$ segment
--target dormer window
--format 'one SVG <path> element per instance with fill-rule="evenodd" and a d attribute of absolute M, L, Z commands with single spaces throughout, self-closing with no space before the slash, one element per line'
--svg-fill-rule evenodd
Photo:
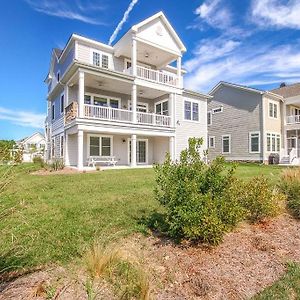
<path fill-rule="evenodd" d="M 109 56 L 98 51 L 93 51 L 92 54 L 92 64 L 95 66 L 104 68 L 108 69 L 109 67 Z"/>

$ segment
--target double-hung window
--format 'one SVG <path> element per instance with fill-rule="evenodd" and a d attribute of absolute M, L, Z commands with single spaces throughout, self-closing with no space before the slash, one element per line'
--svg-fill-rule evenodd
<path fill-rule="evenodd" d="M 102 156 L 106 157 L 111 156 L 112 150 L 112 139 L 111 137 L 101 136 L 102 137 L 96 136 L 90 136 L 89 141 L 89 152 L 90 156 Z"/>
<path fill-rule="evenodd" d="M 212 125 L 212 112 L 211 111 L 207 113 L 207 125 Z"/>
<path fill-rule="evenodd" d="M 60 112 L 63 113 L 64 111 L 64 94 L 62 94 L 60 100 Z"/>
<path fill-rule="evenodd" d="M 55 118 L 55 105 L 53 102 L 52 107 L 51 113 L 52 115 L 52 120 L 56 119 Z"/>
<path fill-rule="evenodd" d="M 105 68 L 109 68 L 109 56 L 105 54 L 98 51 L 93 51 L 92 54 L 92 64 L 95 66 Z"/>
<path fill-rule="evenodd" d="M 157 114 L 164 115 L 168 115 L 168 100 L 166 100 L 155 104 L 155 113 Z"/>
<path fill-rule="evenodd" d="M 190 101 L 186 101 L 188 100 L 184 101 L 184 119 L 187 120 L 195 121 L 199 121 L 199 104 L 198 102 Z"/>
<path fill-rule="evenodd" d="M 249 152 L 252 153 L 260 153 L 260 133 L 258 132 L 250 132 L 249 135 Z"/>
<path fill-rule="evenodd" d="M 278 118 L 278 103 L 277 103 L 273 101 L 269 101 L 269 117 L 272 118 Z"/>
<path fill-rule="evenodd" d="M 209 148 L 215 148 L 215 136 L 209 136 Z"/>
<path fill-rule="evenodd" d="M 229 135 L 223 135 L 222 138 L 222 153 L 225 154 L 230 154 L 231 150 L 231 136 Z"/>

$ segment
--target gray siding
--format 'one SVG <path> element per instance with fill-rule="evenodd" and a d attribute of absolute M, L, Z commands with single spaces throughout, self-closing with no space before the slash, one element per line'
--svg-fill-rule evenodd
<path fill-rule="evenodd" d="M 218 107 L 223 106 L 223 112 L 217 113 L 212 115 L 212 125 L 208 125 L 208 136 L 215 136 L 215 148 L 209 148 L 209 158 L 212 159 L 218 156 L 222 155 L 229 160 L 262 160 L 262 143 L 263 139 L 262 134 L 262 96 L 256 93 L 241 90 L 233 87 L 222 86 L 213 94 L 214 98 L 208 102 L 208 111 Z M 249 133 L 254 131 L 259 131 L 261 135 L 261 154 L 253 154 L 249 153 Z M 222 154 L 222 135 L 227 135 L 231 135 L 231 154 Z"/>

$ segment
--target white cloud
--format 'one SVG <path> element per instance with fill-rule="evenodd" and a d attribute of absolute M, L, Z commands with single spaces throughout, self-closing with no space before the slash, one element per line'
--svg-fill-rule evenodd
<path fill-rule="evenodd" d="M 265 45 L 260 42 L 259 47 L 255 44 L 250 44 L 245 42 L 234 45 L 234 41 L 230 46 L 224 44 L 223 48 L 219 48 L 219 54 L 215 57 L 212 55 L 206 59 L 201 59 L 201 51 L 199 54 L 195 53 L 194 57 L 185 63 L 185 66 L 188 66 L 190 70 L 185 79 L 185 84 L 188 88 L 208 92 L 218 81 L 227 81 L 249 85 L 263 85 L 285 81 L 290 82 L 300 80 L 300 43 L 292 45 L 275 46 L 271 44 Z M 216 40 L 207 40 L 206 43 L 211 44 L 210 47 L 218 49 L 220 42 L 219 38 Z"/>
<path fill-rule="evenodd" d="M 272 27 L 285 28 L 283 27 L 289 28 L 300 29 L 300 0 L 294 0 L 284 1 L 287 3 L 283 4 L 281 0 L 252 0 L 252 4 L 251 13 L 253 22 L 263 27 Z"/>
<path fill-rule="evenodd" d="M 107 44 L 111 45 L 117 36 L 119 32 L 122 28 L 123 24 L 127 21 L 130 13 L 134 7 L 138 0 L 132 0 L 129 5 L 123 16 L 122 20 L 119 23 L 115 29 L 109 40 L 109 43 Z"/>
<path fill-rule="evenodd" d="M 206 0 L 196 9 L 195 13 L 199 18 L 200 20 L 205 22 L 212 27 L 223 29 L 227 29 L 227 28 L 231 27 L 232 21 L 232 15 L 230 11 L 221 0 Z M 201 24 L 197 24 L 200 26 L 201 28 Z"/>
<path fill-rule="evenodd" d="M 3 107 L 0 107 L 0 120 L 5 120 L 10 122 L 16 125 L 19 125 L 24 127 L 39 128 L 44 128 L 45 115 L 43 114 L 39 114 L 31 112 L 21 111 L 8 109 Z"/>
<path fill-rule="evenodd" d="M 80 0 L 72 1 L 71 4 L 64 0 L 59 1 L 47 0 L 25 0 L 35 11 L 52 16 L 68 19 L 75 20 L 90 24 L 97 25 L 104 25 L 105 23 L 88 15 L 98 10 L 103 10 L 105 6 L 95 5 L 88 1 L 83 4 Z"/>

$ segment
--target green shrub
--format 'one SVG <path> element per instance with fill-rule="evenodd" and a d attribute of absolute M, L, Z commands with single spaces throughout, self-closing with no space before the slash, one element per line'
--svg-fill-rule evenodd
<path fill-rule="evenodd" d="M 242 205 L 245 208 L 247 217 L 251 222 L 257 222 L 261 221 L 266 218 L 276 216 L 280 211 L 283 207 L 285 196 L 281 193 L 269 185 L 268 181 L 265 177 L 262 176 L 254 178 L 246 183 L 240 185 L 243 190 Z"/>
<path fill-rule="evenodd" d="M 33 163 L 36 164 L 41 165 L 39 166 L 44 167 L 45 163 L 42 157 L 40 156 L 34 156 L 33 159 Z"/>
<path fill-rule="evenodd" d="M 279 186 L 280 190 L 286 195 L 287 199 L 287 206 L 292 213 L 295 217 L 300 219 L 300 168 L 292 168 L 284 171 L 282 174 Z"/>
<path fill-rule="evenodd" d="M 176 162 L 171 161 L 168 154 L 165 161 L 162 165 L 155 165 L 156 181 L 156 185 L 155 194 L 157 199 L 166 209 L 165 220 L 168 227 L 166 232 L 172 237 L 178 239 L 185 238 L 190 240 L 199 241 L 212 244 L 218 244 L 222 239 L 224 233 L 234 226 L 244 217 L 244 211 L 240 204 L 239 193 L 228 193 L 228 190 L 238 191 L 237 183 L 233 176 L 235 167 L 229 169 L 225 167 L 225 162 L 223 158 L 218 158 L 209 165 L 205 164 L 200 155 L 200 148 L 203 140 L 194 138 L 189 140 L 189 148 L 181 152 L 180 160 Z"/>

